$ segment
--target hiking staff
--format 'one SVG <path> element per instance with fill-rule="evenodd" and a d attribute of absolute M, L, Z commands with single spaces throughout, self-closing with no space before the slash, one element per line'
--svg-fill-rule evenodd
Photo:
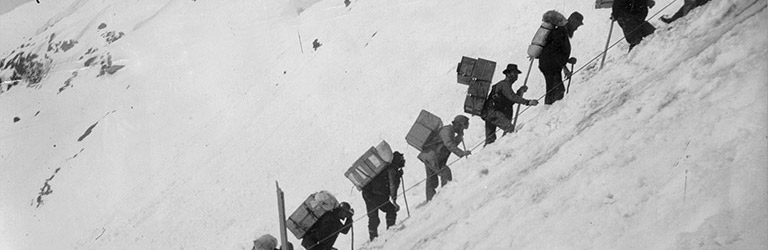
<path fill-rule="evenodd" d="M 465 152 L 466 151 L 467 151 L 464 141 L 462 139 L 462 146 Z M 464 157 L 468 158 L 468 154 L 467 156 Z"/>
<path fill-rule="evenodd" d="M 512 130 L 510 131 L 514 132 L 520 111 L 521 107 L 521 104 L 518 104 L 512 125 Z M 533 57 L 529 57 L 530 59 L 530 64 L 526 74 L 526 77 L 524 81 L 523 86 L 527 87 L 527 83 L 530 73 L 533 63 L 534 59 Z M 523 94 L 525 93 L 520 93 Z"/>
<path fill-rule="evenodd" d="M 403 198 L 406 206 L 406 210 L 408 215 L 408 217 L 410 217 L 409 204 L 408 206 L 407 198 L 405 192 L 406 191 L 404 182 L 404 178 L 401 176 L 401 182 L 403 189 Z"/>
<path fill-rule="evenodd" d="M 571 67 L 568 78 L 568 84 L 566 88 L 566 94 L 568 94 L 574 72 L 574 66 L 576 62 L 577 61 L 575 57 L 571 57 L 568 61 L 571 65 Z"/>
<path fill-rule="evenodd" d="M 354 223 L 352 223 L 351 225 L 350 223 L 351 239 L 351 248 L 349 249 L 354 249 Z M 351 219 L 350 217 L 349 219 Z"/>
<path fill-rule="evenodd" d="M 604 61 L 605 61 L 611 38 L 612 34 L 612 31 L 614 26 L 615 20 L 612 19 L 609 32 L 605 47 L 602 57 L 600 69 L 602 69 L 604 65 Z"/>

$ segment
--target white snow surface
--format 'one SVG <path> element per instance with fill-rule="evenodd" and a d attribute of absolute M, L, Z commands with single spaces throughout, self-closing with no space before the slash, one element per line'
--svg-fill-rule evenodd
<path fill-rule="evenodd" d="M 156 1 L 64 0 L 30 2 L 0 17 L 0 60 L 21 51 L 48 56 L 53 64 L 42 82 L 29 86 L 23 82 L 0 94 L 0 249 L 251 249 L 251 241 L 265 232 L 279 237 L 274 181 L 283 188 L 289 215 L 312 192 L 326 189 L 357 210 L 354 237 L 355 249 L 768 249 L 768 48 L 766 0 L 715 0 L 670 25 L 651 19 L 658 30 L 629 54 L 625 41 L 610 50 L 603 70 L 595 58 L 603 50 L 610 25 L 610 9 L 594 9 L 594 1 L 450 0 L 356 0 L 346 7 L 343 1 L 271 0 L 160 0 Z M 551 8 L 566 14 L 579 10 L 586 19 L 571 41 L 578 71 L 563 101 L 524 109 L 520 117 L 521 129 L 489 146 L 476 148 L 484 139 L 483 120 L 473 116 L 465 139 L 473 154 L 452 164 L 455 179 L 425 205 L 423 165 L 404 138 L 422 108 L 448 121 L 462 112 L 466 86 L 456 83 L 456 66 L 463 55 L 497 61 L 494 83 L 502 79 L 501 70 L 511 61 L 525 72 L 514 85 L 520 86 L 529 67 L 526 50 L 544 12 Z M 398 224 L 390 230 L 379 229 L 381 237 L 369 243 L 362 196 L 342 174 L 362 153 L 384 139 L 406 155 L 405 182 L 411 217 L 407 216 L 402 196 Z M 544 94 L 544 79 L 534 62 L 525 98 L 538 98 Z M 99 75 L 99 65 L 83 66 L 92 56 L 126 66 L 113 74 Z M 650 13 L 673 14 L 683 1 L 659 0 Z M 48 44 L 72 39 L 78 42 L 68 51 L 47 51 Z M 350 249 L 350 235 L 340 235 L 336 248 Z M 108 31 L 125 33 L 119 40 L 106 42 Z M 612 43 L 623 36 L 617 24 L 613 31 Z M 300 242 L 289 233 L 289 240 L 300 250 Z"/>

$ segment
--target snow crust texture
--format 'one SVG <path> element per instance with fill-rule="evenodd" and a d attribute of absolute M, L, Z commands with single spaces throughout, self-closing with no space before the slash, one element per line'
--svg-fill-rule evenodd
<path fill-rule="evenodd" d="M 594 1 L 328 0 L 251 1 L 173 0 L 146 1 L 64 0 L 30 2 L 0 17 L 0 249 L 251 249 L 253 239 L 267 233 L 279 236 L 274 181 L 283 188 L 289 215 L 309 194 L 326 189 L 355 208 L 354 249 L 767 249 L 768 241 L 768 26 L 765 0 L 714 0 L 669 25 L 651 18 L 658 30 L 630 52 L 624 40 L 612 47 L 601 70 L 599 60 L 610 25 L 610 9 L 594 9 Z M 455 181 L 440 189 L 432 202 L 425 203 L 423 165 L 403 138 L 422 108 L 448 121 L 462 112 L 467 85 L 456 84 L 456 66 L 463 55 L 497 62 L 495 83 L 508 62 L 530 71 L 528 99 L 544 96 L 544 80 L 536 65 L 528 61 L 525 53 L 545 11 L 554 9 L 566 15 L 578 10 L 586 18 L 571 40 L 578 70 L 564 99 L 550 106 L 542 105 L 523 109 L 518 130 L 483 148 L 484 128 L 482 119 L 472 116 L 464 140 L 473 153 L 466 159 L 449 158 Z M 407 216 L 403 197 L 397 225 L 368 242 L 364 201 L 343 172 L 364 152 L 384 139 L 406 158 L 404 182 L 411 215 Z M 650 13 L 672 14 L 683 1 L 659 0 Z M 341 235 L 335 247 L 350 249 L 350 235 Z M 617 42 L 623 32 L 615 25 L 611 43 Z M 288 238 L 299 249 L 300 239 Z M 513 87 L 522 86 L 523 74 Z"/>

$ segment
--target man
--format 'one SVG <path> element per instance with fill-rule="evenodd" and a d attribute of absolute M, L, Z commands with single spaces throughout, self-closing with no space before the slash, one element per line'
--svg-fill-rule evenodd
<path fill-rule="evenodd" d="M 378 236 L 377 229 L 380 223 L 378 212 L 380 210 L 385 213 L 386 225 L 387 229 L 395 224 L 399 206 L 396 202 L 397 198 L 397 192 L 403 172 L 402 169 L 404 167 L 405 161 L 402 152 L 394 151 L 392 162 L 389 164 L 362 189 L 362 194 L 367 208 L 369 236 L 371 241 Z"/>
<path fill-rule="evenodd" d="M 612 19 L 617 21 L 624 33 L 626 41 L 630 44 L 629 51 L 641 42 L 643 38 L 655 32 L 655 27 L 646 21 L 645 20 L 648 14 L 648 9 L 653 7 L 655 4 L 655 0 L 614 0 L 612 7 Z"/>
<path fill-rule="evenodd" d="M 670 23 L 684 16 L 690 11 L 695 8 L 702 5 L 706 4 L 710 0 L 685 0 L 684 5 L 671 17 L 664 16 L 660 17 L 660 20 L 666 23 Z"/>
<path fill-rule="evenodd" d="M 515 94 L 512 88 L 512 84 L 518 79 L 518 75 L 522 73 L 518 68 L 516 64 L 508 64 L 506 69 L 501 72 L 505 75 L 505 79 L 497 83 L 493 86 L 484 106 L 484 112 L 482 117 L 485 122 L 486 140 L 485 145 L 493 143 L 496 139 L 496 127 L 501 128 L 505 133 L 513 132 L 512 119 L 514 112 L 514 104 L 518 103 L 529 106 L 534 106 L 538 104 L 538 100 L 527 100 L 522 97 L 523 93 L 527 91 L 527 86 L 521 86 Z"/>
<path fill-rule="evenodd" d="M 471 154 L 471 152 L 459 149 L 457 146 L 463 142 L 463 131 L 469 127 L 469 119 L 463 115 L 457 115 L 451 123 L 440 128 L 436 137 L 431 139 L 423 148 L 418 157 L 425 165 L 427 179 L 426 182 L 426 197 L 428 202 L 436 193 L 435 189 L 438 187 L 438 177 L 439 175 L 440 186 L 443 186 L 452 180 L 452 174 L 450 169 L 446 164 L 451 152 L 460 157 L 464 157 Z"/>
<path fill-rule="evenodd" d="M 578 12 L 573 12 L 567 20 L 561 20 L 550 33 L 546 40 L 546 44 L 542 50 L 539 60 L 539 68 L 545 77 L 546 85 L 545 104 L 550 105 L 563 98 L 565 91 L 565 87 L 563 83 L 561 71 L 565 72 L 566 76 L 570 77 L 572 73 L 567 68 L 567 63 L 576 59 L 569 59 L 571 51 L 570 39 L 579 26 L 583 25 L 583 16 Z"/>
<path fill-rule="evenodd" d="M 354 215 L 354 211 L 348 202 L 341 202 L 338 207 L 323 214 L 307 232 L 304 236 L 301 245 L 308 250 L 334 250 L 333 245 L 334 245 L 339 233 L 347 234 L 348 233 L 353 222 L 352 216 Z M 344 223 L 340 222 L 344 219 Z"/>

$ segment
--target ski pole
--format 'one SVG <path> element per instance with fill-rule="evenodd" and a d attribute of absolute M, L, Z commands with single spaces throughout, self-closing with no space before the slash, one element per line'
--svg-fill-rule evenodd
<path fill-rule="evenodd" d="M 572 63 L 571 66 L 570 77 L 569 75 L 568 84 L 566 90 L 566 94 L 568 94 L 570 85 L 571 85 L 572 78 L 574 74 L 574 71 L 573 73 L 575 63 Z"/>
<path fill-rule="evenodd" d="M 407 197 L 405 193 L 406 189 L 405 188 L 404 179 L 401 175 L 401 182 L 403 189 L 403 198 L 406 206 L 406 210 L 408 215 L 408 217 L 410 217 L 410 213 L 408 204 L 407 199 Z"/>
<path fill-rule="evenodd" d="M 518 104 L 516 112 L 512 125 L 512 130 L 510 131 L 514 132 L 515 131 L 515 127 L 517 122 L 521 107 L 521 104 Z M 532 56 L 530 59 L 530 64 L 527 71 L 526 78 L 525 78 L 523 86 L 527 86 L 527 83 L 529 76 L 533 63 L 534 58 Z"/>

